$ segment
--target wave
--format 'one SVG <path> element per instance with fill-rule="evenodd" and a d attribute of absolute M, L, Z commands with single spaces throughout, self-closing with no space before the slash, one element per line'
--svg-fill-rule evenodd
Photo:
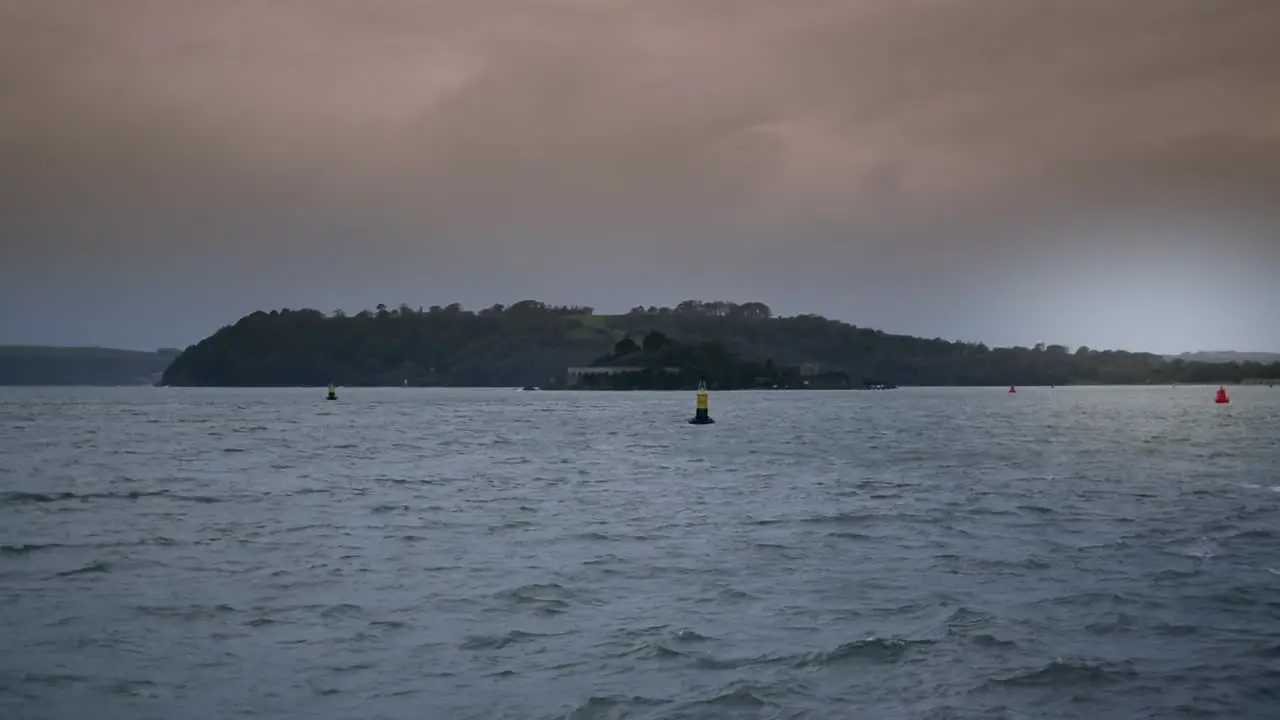
<path fill-rule="evenodd" d="M 1073 689 L 1106 687 L 1136 678 L 1138 673 L 1126 664 L 1098 663 L 1075 661 L 1055 660 L 1039 668 L 1028 670 L 1004 677 L 991 679 L 983 684 L 982 688 L 1003 687 L 1069 688 Z"/>
<path fill-rule="evenodd" d="M 180 544 L 177 540 L 164 536 L 158 536 L 139 540 L 118 542 L 86 543 L 28 543 L 0 545 L 0 555 L 16 555 L 20 556 L 42 551 L 66 549 L 100 549 L 147 546 L 174 546 Z"/>
<path fill-rule="evenodd" d="M 666 700 L 635 696 L 612 695 L 614 696 L 594 696 L 589 698 L 563 716 L 563 720 L 619 720 L 632 717 L 632 712 L 667 705 L 670 701 Z"/>
<path fill-rule="evenodd" d="M 106 573 L 111 571 L 112 567 L 110 564 L 104 561 L 97 561 L 81 567 L 70 570 L 55 573 L 55 577 L 70 577 L 88 574 Z"/>
<path fill-rule="evenodd" d="M 901 660 L 914 648 L 930 646 L 935 643 L 930 640 L 911 640 L 872 637 L 865 639 L 844 643 L 829 651 L 806 654 L 794 661 L 793 666 L 797 668 L 824 668 L 852 662 L 867 661 L 885 663 L 893 663 Z"/>
<path fill-rule="evenodd" d="M 512 645 L 535 640 L 541 638 L 547 638 L 562 635 L 558 633 L 543 634 L 514 630 L 502 635 L 470 635 L 466 637 L 459 647 L 464 650 L 476 651 L 504 649 Z"/>
<path fill-rule="evenodd" d="M 166 489 L 145 491 L 81 493 L 69 492 L 45 493 L 18 491 L 8 491 L 0 494 L 0 505 L 42 504 L 73 501 L 110 500 L 138 500 L 146 498 L 157 497 L 206 504 L 221 503 L 224 499 L 202 495 L 186 495 L 175 493 Z"/>

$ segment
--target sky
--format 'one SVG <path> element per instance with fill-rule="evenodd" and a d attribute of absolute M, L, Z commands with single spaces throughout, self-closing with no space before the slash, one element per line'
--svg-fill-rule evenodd
<path fill-rule="evenodd" d="M 0 0 L 0 342 L 183 348 L 257 308 L 357 309 L 383 304 L 484 306 L 527 299 L 590 305 L 603 313 L 692 299 L 766 302 L 780 315 L 811 312 L 886 331 L 1000 345 L 1046 343 L 1149 351 L 1280 350 L 1280 3 L 1263 0 L 430 0 Z"/>

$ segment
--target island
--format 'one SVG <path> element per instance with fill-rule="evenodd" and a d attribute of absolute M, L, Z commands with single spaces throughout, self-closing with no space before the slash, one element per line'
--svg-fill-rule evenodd
<path fill-rule="evenodd" d="M 778 317 L 763 303 L 684 301 L 672 307 L 636 307 L 624 314 L 598 315 L 592 307 L 556 305 L 528 300 L 470 311 L 457 304 L 415 308 L 405 304 L 356 312 L 286 309 L 252 312 L 182 351 L 164 371 L 159 383 L 174 386 L 326 386 L 440 386 L 635 389 L 689 389 L 702 379 L 715 388 L 885 388 L 897 386 L 961 386 L 1237 383 L 1280 380 L 1280 362 L 1201 362 L 1144 353 L 1039 344 L 1032 347 L 990 347 L 980 342 L 922 338 L 889 333 L 811 314 Z"/>

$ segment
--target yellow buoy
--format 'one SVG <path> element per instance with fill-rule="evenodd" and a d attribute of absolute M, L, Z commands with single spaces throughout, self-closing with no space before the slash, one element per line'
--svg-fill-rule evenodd
<path fill-rule="evenodd" d="M 709 417 L 709 400 L 704 381 L 700 381 L 696 395 L 695 406 L 695 415 L 688 423 L 697 425 L 714 423 L 714 420 Z"/>
<path fill-rule="evenodd" d="M 336 390 L 335 385 L 331 382 L 328 386 L 327 400 L 336 400 Z"/>

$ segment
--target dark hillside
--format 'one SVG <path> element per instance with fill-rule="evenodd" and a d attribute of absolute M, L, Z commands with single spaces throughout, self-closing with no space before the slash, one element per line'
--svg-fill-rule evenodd
<path fill-rule="evenodd" d="M 813 315 L 775 318 L 765 304 L 686 301 L 672 308 L 636 308 L 624 315 L 600 316 L 587 307 L 552 306 L 534 301 L 470 312 L 457 305 L 414 309 L 406 305 L 349 315 L 308 310 L 256 311 L 184 351 L 164 373 L 163 383 L 174 385 L 253 386 L 383 385 L 542 386 L 564 382 L 567 368 L 588 365 L 610 354 L 626 336 L 637 342 L 654 331 L 688 348 L 714 342 L 744 374 L 749 367 L 796 368 L 806 376 L 847 376 L 854 387 L 870 382 L 906 385 L 1029 385 L 1181 383 L 1236 383 L 1249 378 L 1280 379 L 1280 363 L 1201 363 L 1146 354 L 1040 344 L 1034 347 L 990 348 L 983 344 L 895 335 Z"/>

